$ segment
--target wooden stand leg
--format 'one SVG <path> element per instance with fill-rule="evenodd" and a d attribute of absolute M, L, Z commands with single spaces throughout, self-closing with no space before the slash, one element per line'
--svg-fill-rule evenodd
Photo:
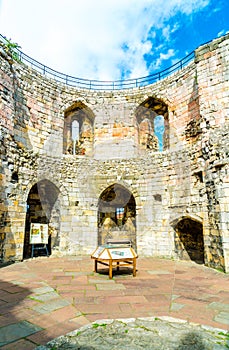
<path fill-rule="evenodd" d="M 119 262 L 117 262 L 117 271 L 119 271 L 119 266 L 120 268 L 119 263 Z"/>
<path fill-rule="evenodd" d="M 133 275 L 135 278 L 136 274 L 136 258 L 134 258 L 133 261 Z"/>
<path fill-rule="evenodd" d="M 112 260 L 109 260 L 109 279 L 112 279 Z"/>
<path fill-rule="evenodd" d="M 94 272 L 97 272 L 97 264 L 98 264 L 96 259 L 94 262 Z"/>

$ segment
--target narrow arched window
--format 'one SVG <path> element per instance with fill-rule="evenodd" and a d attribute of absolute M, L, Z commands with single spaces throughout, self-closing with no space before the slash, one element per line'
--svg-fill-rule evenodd
<path fill-rule="evenodd" d="M 161 151 L 165 150 L 169 148 L 169 129 L 168 110 L 168 106 L 160 99 L 153 97 L 149 97 L 142 103 L 137 107 L 136 112 L 136 117 L 138 129 L 139 141 L 139 148 L 142 150 Z M 147 132 L 147 127 L 146 120 L 148 120 L 148 125 L 149 127 Z"/>
<path fill-rule="evenodd" d="M 79 140 L 79 122 L 77 120 L 73 120 L 72 125 L 71 131 L 71 135 L 73 143 L 73 155 L 77 154 L 76 153 L 76 146 Z"/>
<path fill-rule="evenodd" d="M 92 156 L 93 152 L 94 131 L 93 127 L 94 121 L 94 115 L 92 111 L 86 106 L 80 102 L 76 102 L 65 111 L 64 121 L 63 140 L 63 153 L 69 155 L 81 155 Z"/>
<path fill-rule="evenodd" d="M 164 123 L 164 116 L 160 115 L 157 115 L 154 119 L 154 133 L 155 135 L 158 139 L 159 151 L 163 151 L 164 137 L 164 128 L 165 130 Z"/>

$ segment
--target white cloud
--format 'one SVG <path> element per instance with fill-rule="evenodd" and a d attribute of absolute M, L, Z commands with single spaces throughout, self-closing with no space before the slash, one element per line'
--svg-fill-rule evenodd
<path fill-rule="evenodd" d="M 179 11 L 188 15 L 197 10 L 207 5 L 210 0 L 170 0 L 161 2 L 160 0 L 40 0 L 2 0 L 0 11 L 0 32 L 21 45 L 23 52 L 52 68 L 67 74 L 85 78 L 107 80 L 120 79 L 124 73 L 124 77 L 137 77 L 147 75 L 150 71 L 144 56 L 155 50 L 153 42 L 158 28 L 164 28 L 162 32 L 165 43 L 169 41 L 171 32 L 175 31 L 180 26 L 176 23 L 172 26 L 167 25 L 163 27 L 165 22 Z M 160 55 L 160 61 L 174 55 L 174 51 L 170 49 Z M 160 65 L 159 59 L 156 65 Z"/>
<path fill-rule="evenodd" d="M 217 36 L 219 37 L 225 35 L 229 33 L 229 31 L 228 31 L 224 29 L 220 31 Z"/>
<path fill-rule="evenodd" d="M 161 66 L 163 61 L 167 60 L 175 56 L 175 52 L 174 49 L 168 49 L 166 53 L 161 53 L 159 54 L 159 58 L 157 58 L 155 62 L 152 63 L 151 68 L 152 69 L 159 70 Z"/>

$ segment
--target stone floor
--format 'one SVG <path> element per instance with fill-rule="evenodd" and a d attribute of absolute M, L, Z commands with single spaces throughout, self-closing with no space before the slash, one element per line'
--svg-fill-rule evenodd
<path fill-rule="evenodd" d="M 106 269 L 101 269 L 98 274 L 93 272 L 93 261 L 88 257 L 69 257 L 59 258 L 49 257 L 36 258 L 7 266 L 1 268 L 0 293 L 0 345 L 1 349 L 31 350 L 60 336 L 86 326 L 98 332 L 97 327 L 89 326 L 91 322 L 98 324 L 98 320 L 135 319 L 139 322 L 139 318 L 145 318 L 146 323 L 149 317 L 159 317 L 163 316 L 186 320 L 188 325 L 194 323 L 220 329 L 224 332 L 229 330 L 229 275 L 194 263 L 152 258 L 139 258 L 137 262 L 137 276 L 133 277 L 131 271 L 123 268 L 119 273 L 114 273 L 113 279 L 109 280 Z M 89 350 L 94 348 L 85 346 L 77 349 Z M 108 325 L 99 329 L 109 329 Z"/>

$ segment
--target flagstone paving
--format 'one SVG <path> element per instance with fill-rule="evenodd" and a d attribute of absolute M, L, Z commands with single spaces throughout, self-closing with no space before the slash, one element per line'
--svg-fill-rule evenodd
<path fill-rule="evenodd" d="M 152 258 L 139 258 L 137 262 L 137 276 L 133 278 L 131 270 L 123 268 L 119 272 L 114 272 L 113 279 L 109 280 L 107 269 L 100 269 L 98 273 L 93 272 L 93 263 L 88 256 L 55 258 L 51 256 L 35 258 L 0 268 L 1 275 L 0 282 L 0 347 L 4 350 L 16 349 L 21 350 L 31 350 L 69 332 L 73 331 L 92 322 L 103 319 L 144 318 L 166 316 L 185 320 L 189 322 L 221 329 L 225 331 L 229 330 L 229 275 L 194 263 Z"/>

